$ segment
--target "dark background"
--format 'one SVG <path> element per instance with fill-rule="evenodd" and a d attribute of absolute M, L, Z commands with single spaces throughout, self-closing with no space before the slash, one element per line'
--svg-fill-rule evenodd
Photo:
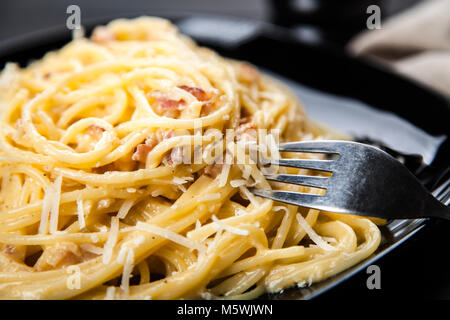
<path fill-rule="evenodd" d="M 130 0 L 123 1 L 113 0 L 45 0 L 33 1 L 19 0 L 9 1 L 1 0 L 0 5 L 0 41 L 26 33 L 54 26 L 65 26 L 67 5 L 76 4 L 80 6 L 82 22 L 103 17 L 136 14 L 149 14 L 153 11 L 187 11 L 195 13 L 217 13 L 273 22 L 300 31 L 311 30 L 321 38 L 335 43 L 343 47 L 351 37 L 364 26 L 365 10 L 369 4 L 379 4 L 382 8 L 382 19 L 411 6 L 416 0 L 367 1 L 363 0 L 307 0 L 287 1 L 279 0 L 275 1 L 253 0 Z M 450 256 L 445 235 L 450 229 L 450 223 L 442 221 L 433 221 L 410 240 L 376 263 L 381 267 L 381 290 L 368 290 L 366 284 L 367 274 L 361 272 L 338 287 L 320 296 L 318 300 L 340 298 L 344 299 L 365 298 L 399 299 L 426 298 L 450 299 Z M 412 306 L 401 306 L 406 309 Z"/>
<path fill-rule="evenodd" d="M 310 26 L 324 26 L 329 29 L 340 29 L 344 25 L 354 22 L 355 16 L 364 22 L 366 17 L 365 10 L 369 4 L 376 4 L 382 6 L 382 18 L 385 18 L 420 1 L 416 0 L 294 0 L 182 0 L 37 0 L 1 0 L 0 5 L 0 40 L 33 31 L 58 25 L 65 25 L 66 9 L 69 5 L 75 4 L 81 7 L 82 21 L 107 16 L 146 13 L 153 11 L 168 10 L 187 11 L 199 13 L 215 13 L 238 16 L 267 21 L 275 21 L 280 24 L 294 27 L 298 24 Z M 281 16 L 274 13 L 273 7 L 283 10 Z"/>

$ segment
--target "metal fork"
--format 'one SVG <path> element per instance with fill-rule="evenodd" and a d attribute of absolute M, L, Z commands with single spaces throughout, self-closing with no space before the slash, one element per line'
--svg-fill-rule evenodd
<path fill-rule="evenodd" d="M 440 187 L 436 194 L 440 201 L 427 191 L 424 187 L 408 169 L 397 160 L 382 150 L 365 144 L 346 141 L 317 141 L 297 142 L 281 144 L 279 148 L 280 152 L 292 152 L 333 154 L 338 159 L 328 160 L 290 159 L 282 159 L 270 162 L 275 165 L 324 171 L 333 173 L 329 177 L 280 174 L 266 176 L 267 180 L 326 189 L 326 195 L 317 195 L 284 191 L 257 189 L 250 189 L 255 195 L 286 203 L 320 210 L 324 211 L 390 219 L 399 218 L 417 218 L 434 217 L 450 219 L 450 209 L 447 205 L 450 201 L 450 179 Z"/>

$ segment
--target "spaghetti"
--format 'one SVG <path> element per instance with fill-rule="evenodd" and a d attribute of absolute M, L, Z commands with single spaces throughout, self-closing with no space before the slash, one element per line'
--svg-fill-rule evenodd
<path fill-rule="evenodd" d="M 157 18 L 142 17 L 134 20 L 117 20 L 94 30 L 92 38 L 77 38 L 65 46 L 22 69 L 10 62 L 0 76 L 0 163 L 1 181 L 0 204 L 0 299 L 175 299 L 184 298 L 253 299 L 266 292 L 277 292 L 292 286 L 305 286 L 331 276 L 357 263 L 374 252 L 380 241 L 380 230 L 370 219 L 318 211 L 279 203 L 253 196 L 248 190 L 249 186 L 269 188 L 275 185 L 265 180 L 262 167 L 249 156 L 249 148 L 255 140 L 255 129 L 278 130 L 281 142 L 335 137 L 334 133 L 308 120 L 297 98 L 281 84 L 246 63 L 226 59 L 182 36 L 170 22 Z M 307 187 L 276 184 L 276 188 L 307 192 L 321 192 Z M 235 128 L 234 136 L 227 140 L 224 133 Z M 288 173 L 298 173 L 298 169 L 279 168 Z M 247 162 L 237 162 L 240 150 Z M 207 152 L 220 145 L 222 152 Z M 222 163 L 211 161 L 221 157 L 225 159 Z M 268 147 L 272 157 L 277 151 Z"/>

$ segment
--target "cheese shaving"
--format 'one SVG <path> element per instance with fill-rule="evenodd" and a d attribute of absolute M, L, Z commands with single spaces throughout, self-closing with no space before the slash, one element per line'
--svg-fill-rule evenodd
<path fill-rule="evenodd" d="M 193 250 L 197 249 L 198 250 L 202 249 L 201 245 L 185 237 L 178 234 L 167 229 L 162 228 L 139 221 L 136 225 L 136 229 L 147 232 L 155 234 L 164 238 L 171 241 Z"/>
<path fill-rule="evenodd" d="M 91 244 L 85 243 L 87 244 L 79 244 L 80 248 L 86 251 L 94 254 L 99 255 L 103 254 L 103 248 L 95 246 Z"/>
<path fill-rule="evenodd" d="M 77 211 L 79 228 L 82 229 L 86 227 L 86 225 L 84 215 L 84 211 L 83 200 L 81 199 L 77 199 L 76 204 L 77 202 Z"/>
<path fill-rule="evenodd" d="M 51 184 L 50 186 L 46 188 L 45 194 L 42 203 L 41 216 L 39 228 L 39 233 L 42 234 L 47 234 L 49 216 L 52 204 L 51 202 L 54 197 L 54 192 Z"/>
<path fill-rule="evenodd" d="M 242 186 L 245 186 L 247 183 L 247 181 L 242 179 L 235 179 L 237 180 L 232 180 L 230 181 L 230 185 L 235 188 Z"/>
<path fill-rule="evenodd" d="M 221 194 L 219 193 L 210 193 L 212 194 L 207 194 L 199 197 L 197 198 L 197 202 L 206 202 L 210 201 L 219 200 L 221 198 Z"/>
<path fill-rule="evenodd" d="M 134 204 L 134 199 L 128 199 L 124 201 L 118 211 L 117 216 L 120 219 L 124 219 Z"/>
<path fill-rule="evenodd" d="M 124 293 L 124 297 L 128 297 L 129 293 L 129 282 L 132 275 L 132 273 L 134 266 L 134 250 L 132 249 L 128 249 L 127 252 L 127 256 L 123 270 L 120 288 L 121 288 Z"/>
<path fill-rule="evenodd" d="M 111 217 L 111 225 L 109 233 L 108 238 L 104 246 L 103 263 L 105 265 L 109 263 L 111 259 L 113 251 L 114 246 L 115 246 L 118 239 L 119 231 L 119 218 L 117 217 Z"/>
<path fill-rule="evenodd" d="M 288 208 L 284 206 L 274 206 L 273 209 L 275 211 L 285 211 L 285 213 L 289 213 Z"/>
<path fill-rule="evenodd" d="M 338 250 L 334 247 L 330 245 L 324 240 L 323 240 L 321 236 L 316 233 L 311 227 L 301 214 L 298 213 L 296 216 L 297 220 L 301 226 L 305 231 L 311 240 L 318 246 L 322 249 L 326 251 L 335 251 Z"/>
<path fill-rule="evenodd" d="M 104 300 L 114 300 L 115 298 L 115 294 L 116 288 L 117 287 L 111 286 L 106 289 L 106 294 Z"/>
<path fill-rule="evenodd" d="M 222 229 L 238 235 L 246 236 L 250 235 L 249 234 L 248 230 L 241 229 L 231 226 L 220 220 L 214 215 L 212 215 L 212 220 L 213 220 L 217 230 Z"/>
<path fill-rule="evenodd" d="M 219 177 L 219 187 L 221 187 L 225 186 L 228 180 L 228 178 L 231 166 L 230 164 L 224 164 L 222 168 L 222 170 Z"/>
<path fill-rule="evenodd" d="M 52 196 L 51 200 L 48 200 L 51 202 L 50 209 L 50 214 L 49 231 L 53 234 L 57 232 L 58 224 L 59 212 L 60 198 L 61 194 L 62 176 L 58 176 L 54 182 L 51 188 L 52 188 Z"/>

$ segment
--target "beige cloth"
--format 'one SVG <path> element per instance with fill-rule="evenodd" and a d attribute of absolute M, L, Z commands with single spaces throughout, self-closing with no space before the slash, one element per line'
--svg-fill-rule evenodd
<path fill-rule="evenodd" d="M 382 29 L 368 30 L 359 35 L 350 42 L 348 49 L 355 55 L 368 56 L 389 64 L 399 72 L 407 75 L 435 89 L 450 98 L 450 0 L 429 0 L 422 2 L 418 5 L 391 18 L 381 23 Z"/>

